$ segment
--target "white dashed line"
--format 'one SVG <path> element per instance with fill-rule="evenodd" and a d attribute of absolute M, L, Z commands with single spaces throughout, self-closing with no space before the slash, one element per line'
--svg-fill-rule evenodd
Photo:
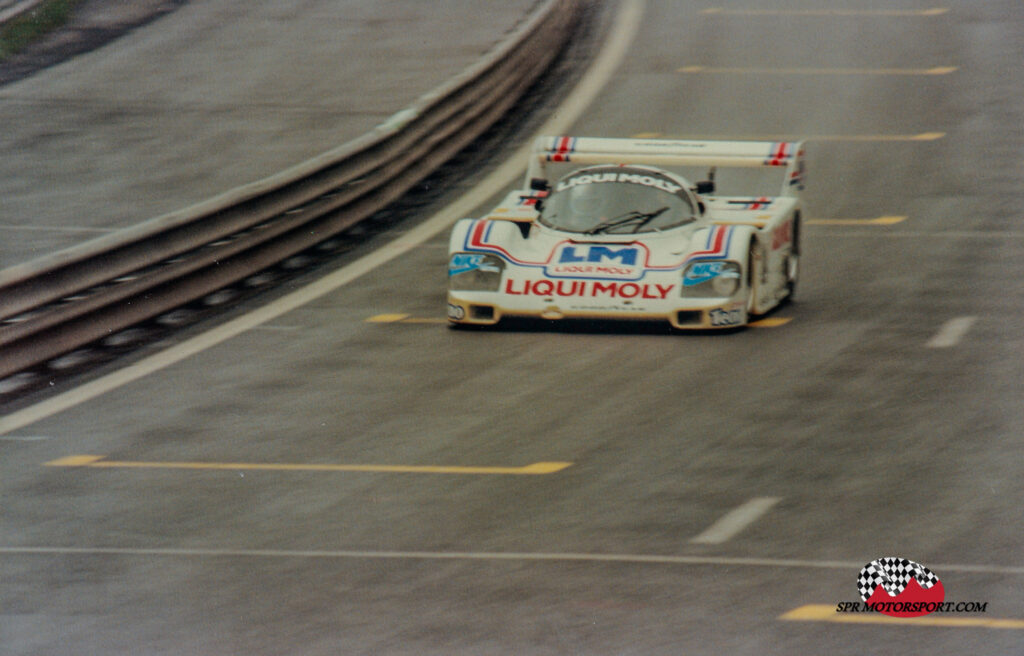
<path fill-rule="evenodd" d="M 691 543 L 700 544 L 720 544 L 729 540 L 770 510 L 777 503 L 782 499 L 778 497 L 757 497 L 750 500 L 729 512 L 703 532 L 690 540 Z"/>
<path fill-rule="evenodd" d="M 954 346 L 959 343 L 964 336 L 975 322 L 978 317 L 972 316 L 964 316 L 952 319 L 946 322 L 932 338 L 927 341 L 926 346 L 930 348 L 946 348 Z"/>

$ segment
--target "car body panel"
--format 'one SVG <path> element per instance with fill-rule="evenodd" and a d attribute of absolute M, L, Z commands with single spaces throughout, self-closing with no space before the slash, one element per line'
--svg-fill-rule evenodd
<path fill-rule="evenodd" d="M 557 200 L 550 194 L 567 193 L 560 182 L 551 193 L 531 187 L 551 187 L 543 167 L 531 166 L 526 189 L 513 191 L 482 219 L 462 219 L 454 227 L 449 241 L 448 318 L 454 324 L 494 325 L 504 318 L 661 320 L 679 329 L 728 328 L 745 325 L 751 317 L 768 311 L 792 293 L 801 207 L 797 193 L 802 184 L 802 147 L 788 144 L 781 151 L 792 153 L 788 159 L 774 162 L 769 155 L 781 152 L 778 145 L 754 142 L 683 142 L 613 139 L 578 139 L 570 151 L 565 137 L 540 139 L 535 150 L 548 161 L 562 162 L 578 153 L 595 167 L 578 169 L 563 178 L 601 179 L 600 175 L 587 176 L 587 171 L 609 171 L 608 163 L 622 167 L 623 176 L 654 172 L 678 182 L 684 191 L 672 189 L 699 210 L 690 222 L 663 229 L 645 228 L 648 218 L 626 219 L 625 232 L 566 231 L 547 223 L 538 208 Z M 646 167 L 651 158 L 668 165 L 673 154 L 718 166 L 743 158 L 742 166 L 752 166 L 749 153 L 762 152 L 761 166 L 786 166 L 787 177 L 781 196 L 699 196 L 687 179 L 666 170 Z M 591 151 L 578 150 L 582 141 Z"/>

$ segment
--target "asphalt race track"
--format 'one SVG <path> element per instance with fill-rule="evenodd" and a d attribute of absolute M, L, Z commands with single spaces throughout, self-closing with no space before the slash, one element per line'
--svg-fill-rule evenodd
<path fill-rule="evenodd" d="M 798 300 L 770 315 L 771 322 L 726 334 L 682 334 L 601 326 L 530 326 L 488 331 L 453 331 L 444 327 L 445 231 L 307 303 L 88 400 L 13 426 L 0 437 L 0 654 L 891 654 L 1024 654 L 1024 549 L 1021 542 L 1024 353 L 1024 230 L 1021 226 L 1024 12 L 1014 1 L 876 4 L 867 0 L 707 2 L 621 1 L 600 10 L 597 27 L 609 42 L 642 10 L 638 31 L 607 83 L 570 129 L 578 135 L 808 139 L 808 208 Z M 937 613 L 902 623 L 835 613 L 838 602 L 858 601 L 857 576 L 864 563 L 896 555 L 927 565 L 943 582 L 947 601 L 987 603 L 985 613 Z M 408 238 L 439 206 L 394 227 L 336 263 L 344 271 L 392 240 Z M 169 341 L 169 349 L 217 328 L 213 321 Z M 562 96 L 545 99 L 550 116 L 558 118 Z"/>

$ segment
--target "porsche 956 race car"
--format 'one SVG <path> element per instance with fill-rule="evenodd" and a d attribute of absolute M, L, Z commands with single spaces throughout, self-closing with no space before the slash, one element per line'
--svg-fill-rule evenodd
<path fill-rule="evenodd" d="M 744 325 L 792 295 L 798 279 L 804 164 L 803 142 L 697 141 L 638 139 L 542 137 L 533 146 L 524 189 L 510 193 L 499 206 L 480 219 L 462 219 L 454 226 L 449 243 L 447 317 L 451 324 L 493 325 L 507 317 L 532 317 L 550 320 L 585 318 L 666 321 L 677 329 L 731 328 Z M 784 173 L 779 195 L 716 196 L 717 167 L 748 167 Z M 694 184 L 674 169 L 707 166 L 707 179 Z M 571 170 L 553 180 L 554 167 Z"/>

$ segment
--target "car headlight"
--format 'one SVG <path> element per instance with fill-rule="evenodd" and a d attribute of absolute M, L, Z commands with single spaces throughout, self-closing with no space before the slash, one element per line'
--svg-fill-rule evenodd
<path fill-rule="evenodd" d="M 503 260 L 493 255 L 477 253 L 455 253 L 450 258 L 448 268 L 449 289 L 457 291 L 497 291 L 500 287 L 501 279 L 505 264 Z"/>
<path fill-rule="evenodd" d="M 683 275 L 681 290 L 681 295 L 685 297 L 730 297 L 739 289 L 741 280 L 741 268 L 739 263 L 731 261 L 699 261 L 689 265 Z"/>

